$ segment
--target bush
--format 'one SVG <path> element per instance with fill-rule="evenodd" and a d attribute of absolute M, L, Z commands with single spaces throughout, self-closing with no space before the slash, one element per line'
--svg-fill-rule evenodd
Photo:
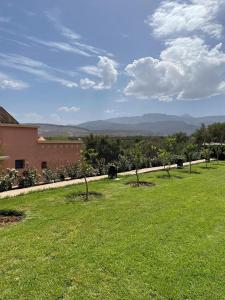
<path fill-rule="evenodd" d="M 56 174 L 57 179 L 61 181 L 64 181 L 67 176 L 67 172 L 66 168 L 62 167 L 62 168 L 57 169 Z"/>
<path fill-rule="evenodd" d="M 76 179 L 81 177 L 79 170 L 79 164 L 77 163 L 75 163 L 66 167 L 66 172 L 69 178 L 70 177 L 72 179 Z"/>
<path fill-rule="evenodd" d="M 175 155 L 174 158 L 174 163 L 177 164 L 177 168 L 182 168 L 185 161 L 185 158 L 181 155 Z"/>
<path fill-rule="evenodd" d="M 96 164 L 92 165 L 97 173 L 99 175 L 103 175 L 107 174 L 108 168 L 108 164 L 107 166 L 106 162 L 104 158 L 97 160 Z"/>
<path fill-rule="evenodd" d="M 2 175 L 0 179 L 0 192 L 7 191 L 12 189 L 17 177 L 18 172 L 14 169 L 7 169 L 5 174 Z"/>
<path fill-rule="evenodd" d="M 21 175 L 18 176 L 18 184 L 19 188 L 23 188 L 30 187 L 36 185 L 39 181 L 39 174 L 38 176 L 37 171 L 31 168 L 28 168 L 24 170 Z"/>
<path fill-rule="evenodd" d="M 42 171 L 43 179 L 45 183 L 51 183 L 55 182 L 56 178 L 56 174 L 51 169 L 47 168 L 48 169 L 45 169 Z"/>

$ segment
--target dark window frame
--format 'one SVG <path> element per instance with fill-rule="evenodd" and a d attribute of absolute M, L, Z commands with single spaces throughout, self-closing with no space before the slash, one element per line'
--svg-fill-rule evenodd
<path fill-rule="evenodd" d="M 48 168 L 48 164 L 47 161 L 42 161 L 41 164 L 41 169 L 43 170 Z"/>
<path fill-rule="evenodd" d="M 20 169 L 24 169 L 25 167 L 25 160 L 23 159 L 18 159 L 16 160 L 15 161 L 15 168 L 16 170 Z"/>

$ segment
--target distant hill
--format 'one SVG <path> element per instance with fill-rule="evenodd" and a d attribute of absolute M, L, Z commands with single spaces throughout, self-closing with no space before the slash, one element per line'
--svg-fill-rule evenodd
<path fill-rule="evenodd" d="M 79 124 L 80 127 L 85 128 L 91 131 L 102 133 L 105 131 L 109 134 L 115 135 L 115 132 L 118 132 L 118 136 L 125 131 L 130 133 L 127 135 L 135 135 L 135 133 L 139 133 L 141 135 L 166 135 L 173 134 L 180 131 L 184 132 L 188 134 L 192 134 L 196 129 L 200 127 L 202 123 L 208 125 L 217 122 L 225 122 L 225 116 L 215 116 L 197 117 L 193 117 L 189 115 L 184 115 L 180 116 L 163 114 L 155 113 L 149 113 L 141 116 L 125 117 L 111 118 L 103 121 L 101 120 L 93 121 Z"/>
<path fill-rule="evenodd" d="M 163 136 L 173 134 L 181 131 L 191 135 L 203 123 L 207 125 L 217 122 L 225 122 L 225 116 L 216 116 L 194 117 L 187 115 L 180 116 L 163 114 L 153 113 L 149 113 L 141 116 L 125 117 L 112 118 L 105 120 L 92 121 L 80 124 L 76 126 L 69 125 L 65 126 L 61 125 L 43 124 L 35 124 L 41 127 L 39 129 L 39 134 L 46 137 L 49 136 L 56 136 L 65 135 L 71 137 L 83 137 L 88 135 L 91 133 L 103 135 L 120 136 L 128 136 L 143 135 L 141 136 L 158 135 Z"/>

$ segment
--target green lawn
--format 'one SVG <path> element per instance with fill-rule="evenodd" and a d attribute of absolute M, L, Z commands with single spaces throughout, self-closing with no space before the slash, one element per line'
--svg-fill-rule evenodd
<path fill-rule="evenodd" d="M 185 170 L 173 170 L 171 180 L 160 177 L 163 172 L 142 175 L 140 179 L 155 182 L 155 187 L 145 187 L 137 188 L 126 186 L 125 182 L 136 177 L 127 177 L 114 182 L 106 180 L 90 184 L 90 190 L 102 193 L 104 197 L 88 202 L 71 202 L 66 199 L 73 191 L 83 191 L 83 185 L 35 193 L 10 199 L 0 200 L 0 209 L 15 209 L 25 211 L 27 218 L 22 222 L 0 228 L 0 299 L 8 300 L 21 299 L 74 299 L 78 300 L 101 299 L 171 299 L 225 299 L 225 164 L 212 163 L 210 169 L 204 169 L 204 165 L 192 167 L 196 173 L 190 174 Z"/>

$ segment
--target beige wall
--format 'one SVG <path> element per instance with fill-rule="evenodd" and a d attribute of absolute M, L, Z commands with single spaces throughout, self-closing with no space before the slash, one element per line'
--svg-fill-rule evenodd
<path fill-rule="evenodd" d="M 77 142 L 38 142 L 38 133 L 37 128 L 33 127 L 11 126 L 4 126 L 0 125 L 0 144 L 2 149 L 3 155 L 9 156 L 9 158 L 3 162 L 3 168 L 15 168 L 15 160 L 25 160 L 26 166 L 28 166 L 41 170 L 41 162 L 47 162 L 49 167 L 55 168 L 69 164 L 74 162 L 80 159 L 80 153 L 81 143 Z"/>

